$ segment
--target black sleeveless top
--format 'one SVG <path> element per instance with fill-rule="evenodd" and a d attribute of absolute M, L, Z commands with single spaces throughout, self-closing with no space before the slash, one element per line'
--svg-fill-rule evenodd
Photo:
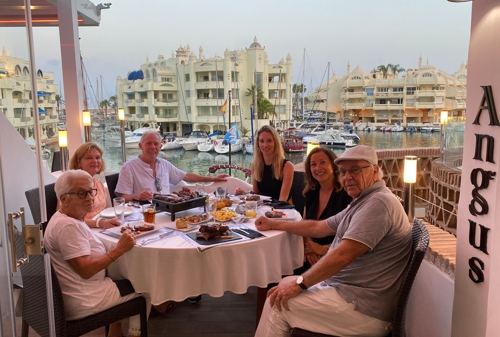
<path fill-rule="evenodd" d="M 260 195 L 269 196 L 274 199 L 279 200 L 282 185 L 283 181 L 275 179 L 273 170 L 272 165 L 264 165 L 263 175 L 261 181 L 257 181 L 257 186 Z M 283 168 L 288 160 L 284 158 Z M 287 199 L 288 201 L 288 196 Z"/>
<path fill-rule="evenodd" d="M 316 220 L 323 220 L 335 215 L 346 208 L 353 199 L 348 195 L 346 191 L 342 189 L 341 191 L 337 192 L 334 190 L 330 196 L 328 203 L 319 218 L 317 219 L 316 218 L 319 205 L 319 189 L 317 190 L 310 190 L 305 194 L 306 219 Z M 331 244 L 335 236 L 328 236 L 323 238 L 313 238 L 313 241 L 321 245 Z"/>

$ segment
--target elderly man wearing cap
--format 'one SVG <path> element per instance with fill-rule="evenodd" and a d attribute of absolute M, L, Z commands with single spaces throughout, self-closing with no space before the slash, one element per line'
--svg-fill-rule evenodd
<path fill-rule="evenodd" d="M 384 336 L 390 333 L 390 323 L 397 295 L 405 269 L 411 254 L 411 226 L 401 204 L 386 186 L 383 180 L 376 153 L 373 148 L 359 145 L 346 151 L 335 162 L 338 166 L 344 188 L 353 200 L 347 209 L 326 220 L 293 222 L 270 220 L 264 217 L 257 219 L 256 224 L 257 230 L 283 230 L 297 235 L 313 237 L 336 236 L 327 254 L 320 259 L 315 265 L 301 276 L 286 277 L 275 287 L 269 290 L 267 299 L 257 331 L 255 336 L 289 336 L 291 326 L 326 334 L 342 336 Z"/>

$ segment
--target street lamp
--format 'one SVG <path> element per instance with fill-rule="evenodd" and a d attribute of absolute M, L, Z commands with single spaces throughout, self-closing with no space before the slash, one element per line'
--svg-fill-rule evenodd
<path fill-rule="evenodd" d="M 415 186 L 417 175 L 417 156 L 405 156 L 404 167 L 404 201 L 405 211 L 408 217 L 408 219 L 412 224 L 414 219 L 415 199 Z"/>
<path fill-rule="evenodd" d="M 84 133 L 85 137 L 85 141 L 87 142 L 91 141 L 91 135 L 90 131 L 91 121 L 90 111 L 88 110 L 84 110 L 82 113 L 83 119 Z"/>
<path fill-rule="evenodd" d="M 68 161 L 67 150 L 68 140 L 67 135 L 67 131 L 59 131 L 58 135 L 59 135 L 60 158 L 61 166 L 61 171 L 63 172 L 67 170 L 67 159 Z"/>
<path fill-rule="evenodd" d="M 446 138 L 445 135 L 445 124 L 447 124 L 448 120 L 448 111 L 444 110 L 442 110 L 440 116 L 441 133 L 440 150 L 440 156 L 441 162 L 445 163 L 444 162 L 444 147 Z"/>
<path fill-rule="evenodd" d="M 124 122 L 125 115 L 124 114 L 124 110 L 123 108 L 119 108 L 118 111 L 118 118 L 120 122 L 121 138 L 122 159 L 122 164 L 126 162 L 126 156 L 125 141 Z"/>

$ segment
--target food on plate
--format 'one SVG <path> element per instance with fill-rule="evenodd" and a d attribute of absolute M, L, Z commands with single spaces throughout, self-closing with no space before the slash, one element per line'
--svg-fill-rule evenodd
<path fill-rule="evenodd" d="M 274 210 L 272 211 L 266 211 L 264 215 L 268 218 L 284 218 L 287 216 L 284 213 L 284 212 Z"/>
<path fill-rule="evenodd" d="M 247 201 L 258 201 L 260 200 L 260 196 L 259 195 L 255 195 L 251 194 L 249 195 L 244 199 Z"/>
<path fill-rule="evenodd" d="M 190 223 L 199 223 L 205 221 L 209 219 L 209 214 L 207 213 L 201 213 L 201 214 L 189 216 L 187 217 L 187 221 Z"/>
<path fill-rule="evenodd" d="M 149 224 L 145 223 L 141 225 L 138 225 L 134 226 L 134 230 L 137 231 L 144 232 L 154 230 L 154 225 Z"/>
<path fill-rule="evenodd" d="M 226 239 L 233 238 L 233 236 L 228 235 L 229 230 L 229 226 L 221 224 L 216 224 L 214 225 L 201 225 L 198 232 L 196 234 L 196 239 L 202 238 L 206 240 L 208 240 L 212 238 L 224 238 Z"/>
<path fill-rule="evenodd" d="M 176 222 L 176 228 L 179 229 L 184 229 L 188 227 L 188 221 L 186 217 L 184 217 L 176 219 L 175 224 Z"/>
<path fill-rule="evenodd" d="M 129 230 L 133 232 L 135 230 L 129 225 L 125 225 L 127 226 L 122 226 L 120 230 L 121 233 L 126 232 L 124 231 Z"/>
<path fill-rule="evenodd" d="M 220 198 L 216 203 L 216 207 L 217 209 L 221 209 L 225 207 L 230 207 L 232 205 L 232 201 L 230 199 L 226 198 Z"/>
<path fill-rule="evenodd" d="M 236 188 L 235 193 L 236 197 L 238 195 L 245 195 L 246 193 L 244 190 L 238 187 L 239 188 Z"/>
<path fill-rule="evenodd" d="M 173 192 L 169 195 L 154 194 L 153 199 L 155 199 L 163 201 L 170 203 L 178 203 L 201 197 L 199 193 L 194 191 L 192 193 L 189 188 L 185 187 L 183 187 L 181 191 Z"/>
<path fill-rule="evenodd" d="M 215 217 L 214 215 L 215 220 L 220 221 L 225 221 L 238 216 L 235 212 L 230 209 L 223 209 L 215 212 Z"/>

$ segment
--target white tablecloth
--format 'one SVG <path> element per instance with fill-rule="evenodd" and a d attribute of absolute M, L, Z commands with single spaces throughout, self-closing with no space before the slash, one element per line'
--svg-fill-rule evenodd
<path fill-rule="evenodd" d="M 240 294 L 247 292 L 248 287 L 255 286 L 264 288 L 270 283 L 277 282 L 285 275 L 291 275 L 294 269 L 303 265 L 303 245 L 301 237 L 281 231 L 265 231 L 265 238 L 238 241 L 234 243 L 218 246 L 202 252 L 178 235 L 165 238 L 143 247 L 136 246 L 118 259 L 108 267 L 108 275 L 114 279 L 126 278 L 130 280 L 136 291 L 149 293 L 153 304 L 158 305 L 168 300 L 181 301 L 189 297 L 205 294 L 216 297 L 223 296 L 225 290 Z M 113 248 L 119 239 L 95 231 L 108 250 Z M 171 224 L 169 214 L 161 213 L 156 215 L 156 224 Z M 248 221 L 244 224 L 254 230 L 253 221 Z"/>

